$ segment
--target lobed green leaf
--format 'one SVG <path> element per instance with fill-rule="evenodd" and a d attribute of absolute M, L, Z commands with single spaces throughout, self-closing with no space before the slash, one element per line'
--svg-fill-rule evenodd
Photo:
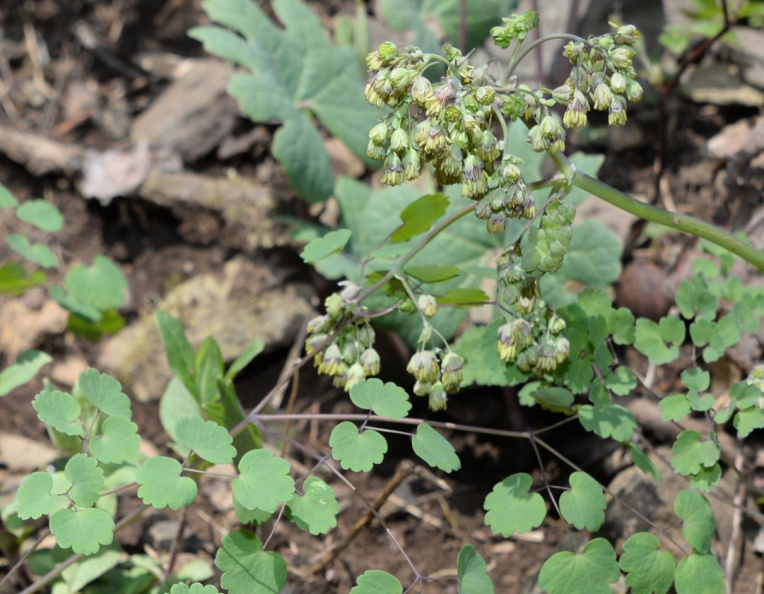
<path fill-rule="evenodd" d="M 374 464 L 381 463 L 387 450 L 387 443 L 385 439 L 380 433 L 368 429 L 360 433 L 355 424 L 348 421 L 344 421 L 336 426 L 332 431 L 329 443 L 332 450 L 332 456 L 339 461 L 342 468 L 358 472 L 370 471 Z"/>
<path fill-rule="evenodd" d="M 532 477 L 526 473 L 517 473 L 506 478 L 501 482 L 495 485 L 492 491 L 486 498 L 484 507 L 487 511 L 485 522 L 494 534 L 500 534 L 507 538 L 516 532 L 525 533 L 541 525 L 546 515 L 546 504 L 540 494 L 528 492 L 532 485 Z"/>
<path fill-rule="evenodd" d="M 240 474 L 238 478 L 233 480 L 232 485 L 234 496 L 245 507 L 249 509 L 259 509 L 265 512 L 274 512 L 280 504 L 291 500 L 295 489 L 294 481 L 289 475 L 291 467 L 288 461 L 274 455 L 270 450 L 262 449 L 250 450 L 243 455 L 238 465 Z"/>

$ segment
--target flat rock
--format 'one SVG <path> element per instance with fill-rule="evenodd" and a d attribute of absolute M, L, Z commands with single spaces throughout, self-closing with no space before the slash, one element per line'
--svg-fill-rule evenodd
<path fill-rule="evenodd" d="M 232 130 L 239 111 L 235 101 L 226 91 L 233 72 L 233 65 L 222 61 L 207 59 L 195 62 L 186 73 L 169 86 L 150 107 L 143 112 L 133 123 L 131 135 L 132 142 L 148 141 L 152 147 L 168 147 L 179 153 L 185 162 L 191 162 L 209 153 Z"/>
<path fill-rule="evenodd" d="M 47 334 L 57 334 L 64 331 L 66 327 L 68 316 L 67 312 L 52 300 L 43 299 L 41 302 L 35 298 L 36 292 L 32 291 L 18 299 L 6 300 L 0 307 L 0 350 L 11 360 L 15 360 L 20 353 L 38 345 L 41 338 Z"/>
<path fill-rule="evenodd" d="M 262 340 L 270 350 L 291 344 L 305 318 L 311 311 L 310 301 L 312 290 L 309 285 L 301 283 L 284 285 L 277 280 L 277 272 L 264 265 L 238 256 L 225 264 L 220 273 L 200 275 L 176 287 L 159 304 L 158 309 L 180 318 L 192 347 L 198 348 L 207 336 L 213 336 L 218 342 L 225 360 L 232 361 L 255 338 Z M 99 368 L 108 371 L 131 388 L 133 395 L 140 401 L 156 400 L 161 396 L 171 375 L 152 314 L 144 316 L 104 343 L 98 361 Z"/>
<path fill-rule="evenodd" d="M 38 440 L 33 440 L 19 435 L 4 433 L 0 433 L 0 462 L 12 471 L 35 471 L 43 468 L 61 455 L 58 450 Z"/>

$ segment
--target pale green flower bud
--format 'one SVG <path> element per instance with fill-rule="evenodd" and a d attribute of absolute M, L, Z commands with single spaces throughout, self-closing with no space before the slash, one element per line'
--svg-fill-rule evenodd
<path fill-rule="evenodd" d="M 411 181 L 416 179 L 420 176 L 422 171 L 421 162 L 418 151 L 412 148 L 411 147 L 403 158 L 402 162 L 404 169 L 404 174 L 407 180 Z"/>
<path fill-rule="evenodd" d="M 403 67 L 398 67 L 393 69 L 390 75 L 390 80 L 394 89 L 403 90 L 409 86 L 413 75 L 412 71 Z"/>
<path fill-rule="evenodd" d="M 485 197 L 480 200 L 476 206 L 475 211 L 477 218 L 484 220 L 488 219 L 492 215 L 493 209 L 491 205 L 491 201 L 489 197 Z"/>
<path fill-rule="evenodd" d="M 558 334 L 563 331 L 564 331 L 566 327 L 566 323 L 564 319 L 560 317 L 555 313 L 549 320 L 548 324 L 548 328 L 550 332 L 554 334 Z"/>
<path fill-rule="evenodd" d="M 365 61 L 368 69 L 373 71 L 378 70 L 385 64 L 378 52 L 371 52 L 366 55 Z"/>
<path fill-rule="evenodd" d="M 342 357 L 344 362 L 348 365 L 352 365 L 357 361 L 359 353 L 354 341 L 348 341 L 344 346 L 342 350 Z"/>
<path fill-rule="evenodd" d="M 568 104 L 572 98 L 573 94 L 573 89 L 569 85 L 565 84 L 566 85 L 559 86 L 552 91 L 552 96 L 556 102 L 563 104 Z"/>
<path fill-rule="evenodd" d="M 375 376 L 379 374 L 381 366 L 381 360 L 379 355 L 375 349 L 371 348 L 367 348 L 362 354 L 360 360 L 364 373 L 368 376 Z"/>
<path fill-rule="evenodd" d="M 609 108 L 613 98 L 613 94 L 609 86 L 603 82 L 597 85 L 592 96 L 594 103 L 594 109 L 599 110 L 604 110 Z"/>
<path fill-rule="evenodd" d="M 402 128 L 399 128 L 393 132 L 390 141 L 390 148 L 400 154 L 404 153 L 409 149 L 410 143 L 408 132 Z"/>
<path fill-rule="evenodd" d="M 615 35 L 615 43 L 622 44 L 633 46 L 640 37 L 640 33 L 634 25 L 625 25 L 618 28 Z"/>
<path fill-rule="evenodd" d="M 419 351 L 413 355 L 407 366 L 407 371 L 414 376 L 417 380 L 425 382 L 436 382 L 439 376 L 439 368 L 437 359 L 433 351 Z"/>
<path fill-rule="evenodd" d="M 319 315 L 311 319 L 306 326 L 306 330 L 308 334 L 312 334 L 324 332 L 328 329 L 330 325 L 328 316 L 323 315 Z"/>
<path fill-rule="evenodd" d="M 495 97 L 495 91 L 492 87 L 484 86 L 477 89 L 475 93 L 476 100 L 482 105 L 487 106 L 492 104 Z"/>
<path fill-rule="evenodd" d="M 492 212 L 490 216 L 486 222 L 486 226 L 489 233 L 494 234 L 500 233 L 504 231 L 506 227 L 506 223 L 507 219 L 505 213 L 500 211 L 501 212 Z"/>
<path fill-rule="evenodd" d="M 499 156 L 500 152 L 497 146 L 497 140 L 490 129 L 485 129 L 482 134 L 480 144 L 475 153 L 485 162 L 489 162 L 493 163 Z"/>
<path fill-rule="evenodd" d="M 612 36 L 608 35 L 604 35 L 599 37 L 597 41 L 600 48 L 607 50 L 613 47 L 615 42 Z"/>
<path fill-rule="evenodd" d="M 447 405 L 447 394 L 442 382 L 435 382 L 430 389 L 428 407 L 429 405 L 430 410 L 435 411 L 445 410 Z"/>
<path fill-rule="evenodd" d="M 377 51 L 381 59 L 388 62 L 398 56 L 398 49 L 396 45 L 392 42 L 386 41 L 379 46 Z"/>
<path fill-rule="evenodd" d="M 611 75 L 610 83 L 610 87 L 614 93 L 622 94 L 626 91 L 627 87 L 627 82 L 624 76 L 617 72 L 616 72 Z"/>
<path fill-rule="evenodd" d="M 381 108 L 385 106 L 385 102 L 381 95 L 377 91 L 371 83 L 367 83 L 365 87 L 365 97 L 368 103 L 375 107 Z"/>
<path fill-rule="evenodd" d="M 427 294 L 423 294 L 419 296 L 417 304 L 420 311 L 428 318 L 435 316 L 438 312 L 438 306 L 435 297 Z"/>
<path fill-rule="evenodd" d="M 432 126 L 423 145 L 420 144 L 421 149 L 426 157 L 431 158 L 437 156 L 448 148 L 448 143 L 445 134 L 440 126 L 436 125 L 437 126 Z"/>
<path fill-rule="evenodd" d="M 355 363 L 349 367 L 345 375 L 345 382 L 344 389 L 349 392 L 354 385 L 361 381 L 363 381 L 366 377 L 364 370 L 361 364 Z"/>
<path fill-rule="evenodd" d="M 413 82 L 411 88 L 411 95 L 415 103 L 421 107 L 424 107 L 426 101 L 433 96 L 433 91 L 431 82 L 425 76 L 418 76 Z"/>
<path fill-rule="evenodd" d="M 627 85 L 626 93 L 628 100 L 633 102 L 637 102 L 641 100 L 643 95 L 643 90 L 640 84 L 634 80 L 630 80 Z"/>
<path fill-rule="evenodd" d="M 387 142 L 388 136 L 388 126 L 384 123 L 380 122 L 371 129 L 369 133 L 369 138 L 374 144 L 382 146 Z"/>
<path fill-rule="evenodd" d="M 383 167 L 384 171 L 379 181 L 383 184 L 394 186 L 399 185 L 404 182 L 403 166 L 400 157 L 394 152 L 390 152 L 385 159 Z"/>
<path fill-rule="evenodd" d="M 556 360 L 557 364 L 561 364 L 566 361 L 570 353 L 570 344 L 568 340 L 564 337 L 558 337 L 554 343 L 556 354 Z"/>
<path fill-rule="evenodd" d="M 520 169 L 516 163 L 510 158 L 502 160 L 500 175 L 502 179 L 502 183 L 506 185 L 511 185 L 516 183 L 520 179 L 522 174 Z"/>
<path fill-rule="evenodd" d="M 538 124 L 530 128 L 528 135 L 528 142 L 530 143 L 531 149 L 535 152 L 543 152 L 547 150 L 550 144 L 548 139 L 543 135 Z"/>
<path fill-rule="evenodd" d="M 432 384 L 428 382 L 424 382 L 417 380 L 413 388 L 413 393 L 417 396 L 423 397 L 429 395 L 432 385 Z"/>
<path fill-rule="evenodd" d="M 370 324 L 366 324 L 356 329 L 356 337 L 359 342 L 365 347 L 371 347 L 375 340 L 375 332 L 373 328 Z"/>
<path fill-rule="evenodd" d="M 552 372 L 557 368 L 557 359 L 556 350 L 554 344 L 549 341 L 544 341 L 540 346 L 538 350 L 538 356 L 537 361 L 534 367 L 535 372 L 540 374 Z"/>
<path fill-rule="evenodd" d="M 568 128 L 578 128 L 586 125 L 588 120 L 586 112 L 578 111 L 569 107 L 564 113 L 563 124 Z"/>
<path fill-rule="evenodd" d="M 417 144 L 421 147 L 423 146 L 429 137 L 430 132 L 433 126 L 431 120 L 425 119 L 418 124 L 416 128 L 415 137 Z"/>
<path fill-rule="evenodd" d="M 624 70 L 631 67 L 634 54 L 634 52 L 631 48 L 624 46 L 620 46 L 609 52 L 609 56 L 615 67 L 619 70 Z"/>
<path fill-rule="evenodd" d="M 614 126 L 620 126 L 625 124 L 627 120 L 626 107 L 625 99 L 621 96 L 614 96 L 614 97 L 609 109 L 608 120 L 609 125 Z"/>
<path fill-rule="evenodd" d="M 482 161 L 474 155 L 468 155 L 464 161 L 463 170 L 465 181 L 463 187 L 462 194 L 473 199 L 478 199 L 483 197 L 487 192 L 487 175 L 483 170 L 484 165 Z"/>
<path fill-rule="evenodd" d="M 385 157 L 387 153 L 387 149 L 383 146 L 375 144 L 374 142 L 370 140 L 367 146 L 366 154 L 370 159 L 375 160 L 381 160 Z"/>
<path fill-rule="evenodd" d="M 447 393 L 454 393 L 458 391 L 463 379 L 464 358 L 453 352 L 448 352 L 443 358 L 441 366 L 441 382 Z"/>
<path fill-rule="evenodd" d="M 336 320 L 342 316 L 345 310 L 345 304 L 340 294 L 338 293 L 333 293 L 326 298 L 325 303 L 325 307 L 328 315 L 332 320 Z"/>
<path fill-rule="evenodd" d="M 324 358 L 318 368 L 319 373 L 324 373 L 331 376 L 338 375 L 345 372 L 347 368 L 343 361 L 341 351 L 336 343 L 331 343 L 325 350 L 322 356 Z"/>
<path fill-rule="evenodd" d="M 338 284 L 342 289 L 340 295 L 345 303 L 348 304 L 354 303 L 360 294 L 360 287 L 351 281 L 346 280 L 338 282 Z"/>
<path fill-rule="evenodd" d="M 327 334 L 320 333 L 316 333 L 308 337 L 305 342 L 305 349 L 307 354 L 309 354 L 320 347 L 327 338 Z"/>

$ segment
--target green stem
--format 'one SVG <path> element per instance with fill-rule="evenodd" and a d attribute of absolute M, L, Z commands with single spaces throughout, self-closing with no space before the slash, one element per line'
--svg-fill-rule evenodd
<path fill-rule="evenodd" d="M 507 68 L 506 74 L 500 83 L 500 86 L 505 86 L 509 81 L 519 63 L 531 52 L 539 46 L 548 41 L 559 39 L 576 42 L 586 42 L 586 40 L 578 36 L 567 34 L 552 34 L 540 38 L 534 41 L 530 44 L 520 53 L 514 56 Z"/>
<path fill-rule="evenodd" d="M 683 214 L 669 212 L 647 203 L 641 202 L 618 190 L 577 169 L 561 153 L 550 153 L 551 157 L 560 169 L 571 181 L 573 185 L 621 209 L 642 219 L 684 232 L 707 240 L 742 258 L 759 270 L 764 270 L 764 252 L 735 238 L 730 234 L 712 225 Z"/>

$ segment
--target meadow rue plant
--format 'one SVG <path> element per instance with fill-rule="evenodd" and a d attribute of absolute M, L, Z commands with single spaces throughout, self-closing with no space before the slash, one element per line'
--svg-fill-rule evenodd
<path fill-rule="evenodd" d="M 273 9 L 286 28 L 279 29 L 251 0 L 210 0 L 204 4 L 214 24 L 193 30 L 209 50 L 250 70 L 236 76 L 230 90 L 255 121 L 283 121 L 273 147 L 300 195 L 312 200 L 326 198 L 334 182 L 323 174 L 324 152 L 316 152 L 317 166 L 300 177 L 311 151 L 287 151 L 284 142 L 301 129 L 311 143 L 320 138 L 312 117 L 381 166 L 380 182 L 395 188 L 377 193 L 356 182 L 341 180 L 333 187 L 347 228 L 314 233 L 302 251 L 302 260 L 341 282 L 306 326 L 305 354 L 249 413 L 241 409 L 233 380 L 265 347 L 256 340 L 227 368 L 214 338 L 193 349 L 179 321 L 161 311 L 155 317 L 173 376 L 161 401 L 160 416 L 176 456 L 144 456 L 130 401 L 119 382 L 94 369 L 83 372 L 69 394 L 47 384 L 31 404 L 67 460 L 58 469 L 32 473 L 21 482 L 14 503 L 2 510 L 4 522 L 21 544 L 33 519 L 47 524 L 36 542 L 19 555 L 3 586 L 36 554 L 54 558 L 51 550 L 36 551 L 49 532 L 69 556 L 22 591 L 31 594 L 54 582 L 70 589 L 144 579 L 146 586 L 130 591 L 215 594 L 211 568 L 190 577 L 173 560 L 118 559 L 82 585 L 66 567 L 82 567 L 89 555 L 108 560 L 119 532 L 148 509 L 186 510 L 196 501 L 204 474 L 230 481 L 234 511 L 243 526 L 224 535 L 215 556 L 220 588 L 233 594 L 281 592 L 287 585 L 288 567 L 260 526 L 287 522 L 316 536 L 333 531 L 340 508 L 333 484 L 341 482 L 357 495 L 406 563 L 399 577 L 372 567 L 358 575 L 352 594 L 398 594 L 423 590 L 429 581 L 452 579 L 462 594 L 495 592 L 487 563 L 468 542 L 448 565 L 457 569 L 446 578 L 426 576 L 380 514 L 343 472 L 368 472 L 385 459 L 391 439 L 407 439 L 417 460 L 446 475 L 462 468 L 458 453 L 441 431 L 481 432 L 528 441 L 539 465 L 539 477 L 520 471 L 498 481 L 484 499 L 485 523 L 495 535 L 507 537 L 539 528 L 550 513 L 572 530 L 599 531 L 606 519 L 606 487 L 549 442 L 544 434 L 570 422 L 624 450 L 643 473 L 658 480 L 658 468 L 645 450 L 652 448 L 630 410 L 618 402 L 641 386 L 657 400 L 662 418 L 682 427 L 671 448 L 670 468 L 686 483 L 673 502 L 676 517 L 670 526 L 640 516 L 650 529 L 630 535 L 620 548 L 598 536 L 573 550 L 554 553 L 541 567 L 537 586 L 549 594 L 607 592 L 621 578 L 636 593 L 724 593 L 725 575 L 712 549 L 716 517 L 705 494 L 719 483 L 726 460 L 719 435 L 733 430 L 741 440 L 764 426 L 764 367 L 758 366 L 722 400 L 710 395 L 711 377 L 703 365 L 717 361 L 747 333 L 757 333 L 764 310 L 764 289 L 744 286 L 730 271 L 736 255 L 762 271 L 764 255 L 741 239 L 685 215 L 666 212 L 608 187 L 564 155 L 567 129 L 586 126 L 590 110 L 607 112 L 609 125 L 624 125 L 629 104 L 643 96 L 632 61 L 639 32 L 629 24 L 587 39 L 565 34 L 528 41 L 540 18 L 534 11 L 505 18 L 489 31 L 496 45 L 512 53 L 500 80 L 450 44 L 439 54 L 385 42 L 365 58 L 370 73 L 365 86 L 342 68 L 341 51 L 327 41 L 317 17 L 297 0 L 275 0 Z M 615 277 L 570 295 L 554 283 L 586 240 L 572 225 L 580 192 L 591 194 L 641 218 L 701 237 L 703 253 L 677 291 L 676 310 L 658 321 L 636 318 L 627 308 L 615 308 L 605 288 Z M 404 387 L 377 378 L 384 364 L 376 346 L 376 324 L 397 330 L 413 350 L 406 366 L 414 396 L 426 398 L 431 412 L 447 409 L 449 397 L 470 385 L 515 387 L 520 405 L 539 406 L 562 416 L 553 425 L 509 431 L 411 417 L 412 400 Z M 355 413 L 335 414 L 268 411 L 267 407 L 299 368 L 312 362 L 359 410 Z M 541 43 L 563 37 L 571 71 L 565 83 L 554 89 L 529 87 L 515 77 L 516 65 Z M 679 377 L 685 389 L 673 394 L 654 394 L 619 357 L 629 347 L 657 366 L 676 361 L 686 345 L 695 355 Z M 75 274 L 60 299 L 82 315 L 99 306 L 116 307 L 117 282 L 99 303 L 82 286 L 85 277 L 116 278 L 108 266 L 95 263 L 90 275 Z M 340 85 L 342 109 L 358 108 L 357 94 L 382 111 L 378 124 L 363 116 L 345 126 L 321 91 L 310 85 L 318 67 L 326 86 Z M 282 422 L 307 419 L 335 424 L 323 450 L 282 428 Z M 301 469 L 263 446 L 263 438 L 281 441 L 315 463 Z M 488 306 L 492 311 L 486 324 L 466 326 L 455 340 L 463 309 Z M 134 486 L 142 506 L 119 518 L 115 499 Z M 34 356 L 19 364 L 8 386 L 26 382 L 41 366 Z M 543 456 L 551 456 L 572 472 L 560 480 L 548 477 Z M 548 154 L 559 171 L 539 180 L 535 153 Z M 16 251 L 47 263 L 50 255 L 18 240 Z M 424 195 L 405 182 L 425 177 L 431 191 Z M 702 431 L 681 426 L 692 415 L 706 420 Z M 478 254 L 464 263 L 453 256 L 476 246 Z M 434 82 L 427 76 L 437 64 L 446 68 L 442 78 Z M 232 464 L 233 473 L 216 473 L 213 464 Z M 0 193 L 0 208 L 16 207 L 7 194 Z"/>

